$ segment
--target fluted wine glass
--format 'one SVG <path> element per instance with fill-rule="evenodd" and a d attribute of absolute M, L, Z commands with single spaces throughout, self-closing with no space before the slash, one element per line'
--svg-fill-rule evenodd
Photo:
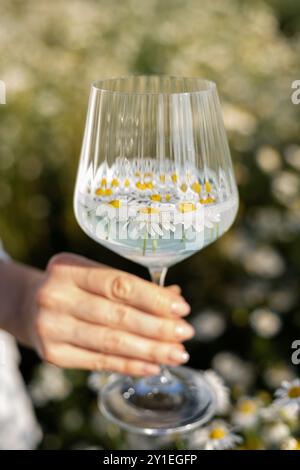
<path fill-rule="evenodd" d="M 133 76 L 99 81 L 92 85 L 76 185 L 74 203 L 76 217 L 83 230 L 98 243 L 148 268 L 153 282 L 162 285 L 168 268 L 213 242 L 229 229 L 235 218 L 238 206 L 238 194 L 222 117 L 220 104 L 215 83 L 204 79 L 163 76 Z M 118 375 L 104 387 L 101 399 L 101 408 L 105 415 L 126 429 L 150 435 L 160 435 L 191 430 L 208 420 L 213 414 L 215 407 L 214 393 L 200 373 L 185 367 L 163 368 L 159 376 L 135 379 Z"/>

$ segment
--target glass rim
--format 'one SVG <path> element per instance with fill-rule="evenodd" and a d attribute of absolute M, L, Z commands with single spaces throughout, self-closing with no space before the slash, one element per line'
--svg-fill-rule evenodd
<path fill-rule="evenodd" d="M 217 89 L 216 83 L 212 80 L 197 76 L 193 77 L 179 76 L 175 75 L 161 74 L 141 75 L 129 75 L 121 76 L 117 77 L 107 78 L 96 80 L 91 83 L 91 89 L 97 92 L 110 94 L 115 95 L 124 95 L 157 96 L 165 95 L 166 96 L 172 96 L 206 94 L 208 94 Z M 182 80 L 198 82 L 200 87 L 200 84 L 205 85 L 205 88 L 200 88 L 195 90 L 189 91 L 174 91 L 170 92 L 162 91 L 131 91 L 113 90 L 108 88 L 110 87 L 105 86 L 105 82 L 116 82 L 119 80 L 129 80 L 135 78 L 157 78 L 155 79 L 165 78 L 178 80 Z"/>

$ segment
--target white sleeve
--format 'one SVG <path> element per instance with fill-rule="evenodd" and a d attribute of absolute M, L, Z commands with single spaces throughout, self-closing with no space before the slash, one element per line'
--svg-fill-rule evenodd
<path fill-rule="evenodd" d="M 9 258 L 5 251 L 4 252 L 3 246 L 1 240 L 0 241 L 0 260 L 5 260 L 6 262 Z"/>
<path fill-rule="evenodd" d="M 40 428 L 37 423 L 29 396 L 27 394 L 23 380 L 18 367 L 20 358 L 17 346 L 13 337 L 6 332 L 0 329 L 0 450 L 27 450 L 34 449 L 40 441 L 42 435 Z M 9 260 L 8 256 L 4 251 L 0 240 L 0 260 Z"/>

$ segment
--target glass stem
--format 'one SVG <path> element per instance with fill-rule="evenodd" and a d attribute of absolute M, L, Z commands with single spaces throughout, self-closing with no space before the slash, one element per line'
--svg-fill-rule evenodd
<path fill-rule="evenodd" d="M 155 267 L 153 268 L 149 268 L 149 271 L 152 282 L 158 285 L 163 287 L 165 282 L 165 279 L 168 269 L 167 267 L 159 268 L 161 267 Z M 159 377 L 160 377 L 160 382 L 163 383 L 167 383 L 171 381 L 172 377 L 167 367 L 162 365 L 161 365 L 160 369 L 161 369 Z"/>

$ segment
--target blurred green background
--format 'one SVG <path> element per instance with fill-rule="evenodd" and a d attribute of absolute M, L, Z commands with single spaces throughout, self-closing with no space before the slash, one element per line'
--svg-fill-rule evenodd
<path fill-rule="evenodd" d="M 217 81 L 241 196 L 239 217 L 231 231 L 216 243 L 170 270 L 167 283 L 179 283 L 192 307 L 192 320 L 198 331 L 197 338 L 187 346 L 191 354 L 190 366 L 198 369 L 215 368 L 231 388 L 233 400 L 245 395 L 255 396 L 262 390 L 272 394 L 282 379 L 291 379 L 298 373 L 291 365 L 291 342 L 300 337 L 299 273 L 300 269 L 300 107 L 291 103 L 291 83 L 300 77 L 300 2 L 296 0 L 159 0 L 39 0 L 9 0 L 0 3 L 0 77 L 7 85 L 7 105 L 0 108 L 0 232 L 7 251 L 16 259 L 43 268 L 54 253 L 69 250 L 146 277 L 146 271 L 97 245 L 80 231 L 73 214 L 72 196 L 85 119 L 90 83 L 95 79 L 132 74 L 168 74 L 205 77 Z M 112 426 L 104 425 L 97 412 L 95 396 L 86 386 L 86 374 L 74 371 L 63 372 L 40 364 L 33 353 L 23 351 L 22 371 L 30 386 L 44 434 L 42 448 L 82 448 L 90 446 L 119 447 L 126 446 L 123 436 Z M 250 448 L 267 446 L 258 432 L 244 444 Z"/>

